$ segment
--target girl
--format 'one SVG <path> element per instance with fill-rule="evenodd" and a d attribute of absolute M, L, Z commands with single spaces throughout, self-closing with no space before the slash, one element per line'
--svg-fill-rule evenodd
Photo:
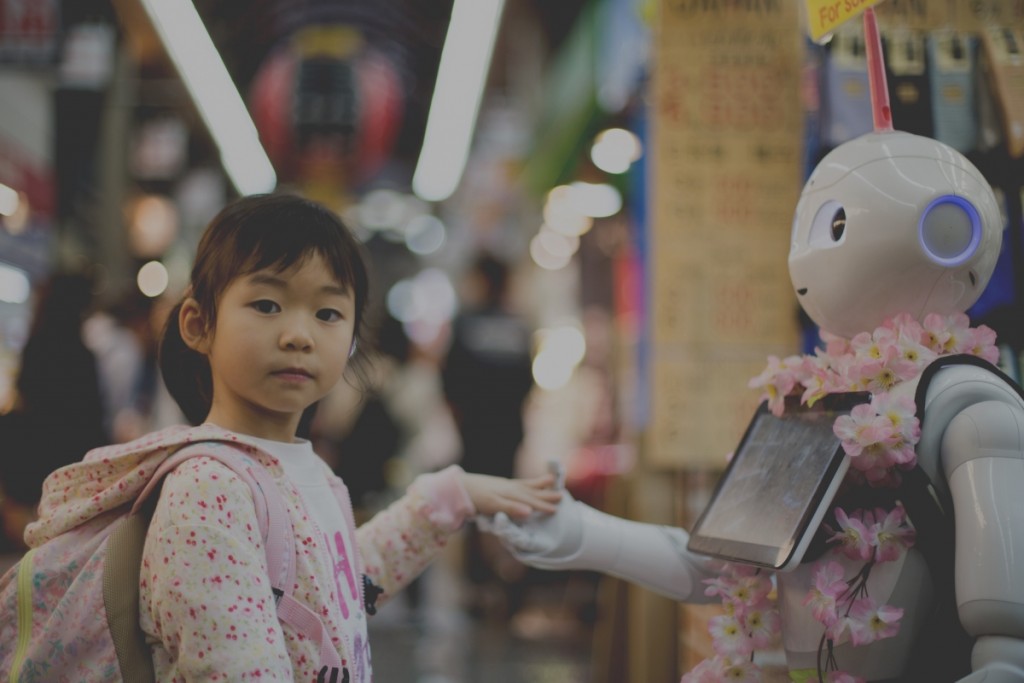
<path fill-rule="evenodd" d="M 151 646 L 157 681 L 371 681 L 366 617 L 376 591 L 384 601 L 415 578 L 470 516 L 502 512 L 522 518 L 534 511 L 552 512 L 560 494 L 551 489 L 551 477 L 521 480 L 467 474 L 455 466 L 416 479 L 405 496 L 356 530 L 346 489 L 296 432 L 305 413 L 342 378 L 361 335 L 369 280 L 358 244 L 334 214 L 311 201 L 287 195 L 262 195 L 239 199 L 216 216 L 199 243 L 189 291 L 169 318 L 161 351 L 161 368 L 170 391 L 195 428 L 171 428 L 118 448 L 102 459 L 105 490 L 135 485 L 140 463 L 155 446 L 204 440 L 232 440 L 275 477 L 296 535 L 294 596 L 318 617 L 343 663 L 342 671 L 323 672 L 317 644 L 278 621 L 251 490 L 233 471 L 210 457 L 192 457 L 166 476 L 146 538 L 140 581 L 140 623 Z M 71 514 L 64 489 L 65 498 L 51 514 Z M 60 522 L 40 519 L 39 532 Z M 347 453 L 344 457 L 374 457 L 372 453 Z"/>

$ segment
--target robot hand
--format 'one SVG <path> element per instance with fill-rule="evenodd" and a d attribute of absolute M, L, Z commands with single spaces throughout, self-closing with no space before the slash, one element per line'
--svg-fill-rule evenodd
<path fill-rule="evenodd" d="M 477 516 L 477 525 L 482 530 L 496 535 L 516 558 L 525 564 L 539 568 L 552 570 L 585 568 L 574 564 L 574 558 L 578 559 L 583 542 L 584 510 L 587 506 L 573 498 L 565 490 L 556 512 L 550 515 L 535 513 L 522 522 L 515 522 L 502 511 L 491 517 Z"/>
<path fill-rule="evenodd" d="M 477 522 L 481 529 L 497 535 L 516 558 L 527 565 L 548 570 L 582 569 L 603 572 L 643 586 L 672 599 L 689 602 L 708 602 L 700 586 L 701 580 L 717 576 L 718 562 L 690 553 L 686 548 L 688 534 L 682 529 L 627 520 L 603 513 L 573 498 L 564 491 L 556 513 L 549 515 L 534 514 L 522 522 L 515 522 L 501 513 L 491 518 L 478 517 Z"/>

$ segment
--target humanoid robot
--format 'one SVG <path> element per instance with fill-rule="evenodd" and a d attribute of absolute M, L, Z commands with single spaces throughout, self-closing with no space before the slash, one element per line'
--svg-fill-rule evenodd
<path fill-rule="evenodd" d="M 891 393 L 916 398 L 921 432 L 916 447 L 916 466 L 894 490 L 917 533 L 917 542 L 896 562 L 877 565 L 866 584 L 873 598 L 902 610 L 901 626 L 895 635 L 856 647 L 840 637 L 828 653 L 851 678 L 829 679 L 822 664 L 823 631 L 803 597 L 815 586 L 811 549 L 788 569 L 775 573 L 782 640 L 788 670 L 805 672 L 801 680 L 946 681 L 998 683 L 1024 681 L 1024 458 L 1024 399 L 1018 386 L 989 363 L 951 356 L 939 359 L 917 377 L 896 384 Z M 824 330 L 848 340 L 899 313 L 923 322 L 928 314 L 962 313 L 980 296 L 993 270 L 1000 249 L 1002 222 L 995 196 L 979 171 L 959 153 L 937 141 L 891 130 L 885 98 L 876 102 L 875 131 L 836 148 L 821 161 L 806 183 L 795 212 L 789 267 L 794 290 L 805 311 Z M 684 529 L 640 523 L 604 514 L 566 496 L 556 514 L 515 524 L 501 518 L 486 522 L 522 562 L 543 569 L 592 569 L 633 582 L 680 601 L 706 603 L 705 584 L 719 575 L 723 561 L 688 550 L 690 535 Z M 763 500 L 762 513 L 771 516 L 774 500 Z M 857 562 L 840 562 L 849 577 Z M 965 654 L 958 660 L 957 641 Z"/>

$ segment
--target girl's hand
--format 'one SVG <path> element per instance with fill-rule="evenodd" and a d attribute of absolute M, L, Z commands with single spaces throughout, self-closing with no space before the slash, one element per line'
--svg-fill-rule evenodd
<path fill-rule="evenodd" d="M 477 515 L 494 515 L 501 511 L 514 519 L 521 519 L 536 511 L 550 514 L 554 512 L 562 495 L 561 491 L 555 488 L 556 480 L 555 476 L 550 474 L 530 479 L 512 479 L 487 475 L 461 472 L 461 482 L 476 508 Z"/>

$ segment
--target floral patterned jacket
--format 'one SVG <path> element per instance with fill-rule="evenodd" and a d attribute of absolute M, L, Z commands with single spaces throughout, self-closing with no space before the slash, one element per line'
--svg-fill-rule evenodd
<path fill-rule="evenodd" d="M 133 501 L 167 453 L 189 442 L 231 441 L 267 469 L 278 484 L 297 538 L 295 596 L 319 616 L 340 654 L 349 683 L 372 681 L 366 626 L 364 578 L 379 588 L 378 605 L 415 579 L 475 510 L 453 467 L 417 478 L 404 496 L 357 529 L 345 485 L 324 466 L 345 518 L 342 530 L 320 530 L 312 520 L 299 493 L 274 457 L 237 435 L 209 425 L 197 427 L 170 427 L 132 442 L 93 450 L 81 462 L 56 471 L 46 483 L 39 519 L 26 530 L 26 541 L 33 547 Z M 155 670 L 159 681 L 319 681 L 318 645 L 278 621 L 251 489 L 233 471 L 214 459 L 200 456 L 186 461 L 167 476 L 148 532 L 140 582 L 140 622 L 153 649 Z"/>

